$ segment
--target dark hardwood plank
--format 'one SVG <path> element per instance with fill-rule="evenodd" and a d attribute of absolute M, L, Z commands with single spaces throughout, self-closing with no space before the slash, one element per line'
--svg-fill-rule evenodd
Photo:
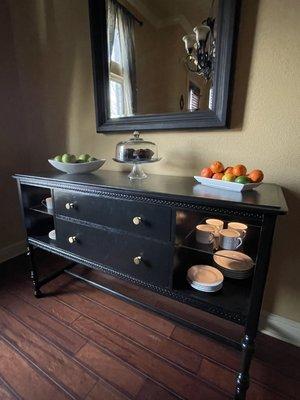
<path fill-rule="evenodd" d="M 92 344 L 88 343 L 76 353 L 76 357 L 91 369 L 98 375 L 114 386 L 119 390 L 132 397 L 136 396 L 144 382 L 144 377 L 123 363 Z"/>
<path fill-rule="evenodd" d="M 129 398 L 125 395 L 121 393 L 111 386 L 104 382 L 100 380 L 99 379 L 97 383 L 94 387 L 90 392 L 85 399 L 86 400 L 128 400 Z"/>
<path fill-rule="evenodd" d="M 71 308 L 63 304 L 53 297 L 46 297 L 37 299 L 33 294 L 32 287 L 28 285 L 26 286 L 21 283 L 15 285 L 9 289 L 10 294 L 11 293 L 18 296 L 23 299 L 27 302 L 50 314 L 59 320 L 67 324 L 70 324 L 80 316 L 78 312 Z"/>
<path fill-rule="evenodd" d="M 120 313 L 125 316 L 142 324 L 160 333 L 169 337 L 176 326 L 171 322 L 166 319 L 146 310 L 125 302 L 113 296 L 103 292 L 99 290 L 96 290 L 89 285 L 77 282 L 76 285 L 79 294 L 95 301 L 111 309 Z"/>
<path fill-rule="evenodd" d="M 3 400 L 19 400 L 20 398 L 20 397 L 12 393 L 12 389 L 11 391 L 6 384 L 0 378 L 0 399 Z"/>
<path fill-rule="evenodd" d="M 225 346 L 218 342 L 195 332 L 179 326 L 177 326 L 170 337 L 179 343 L 181 343 L 204 356 L 211 358 L 222 364 L 234 369 L 238 368 L 240 364 L 241 356 L 240 352 L 228 346 Z"/>
<path fill-rule="evenodd" d="M 138 394 L 136 398 L 138 400 L 152 400 L 156 399 L 163 400 L 178 400 L 179 398 L 170 392 L 160 386 L 159 386 L 152 381 L 147 379 L 145 383 Z"/>
<path fill-rule="evenodd" d="M 0 331 L 3 336 L 24 354 L 25 354 L 46 373 L 66 388 L 68 392 L 79 398 L 84 398 L 96 383 L 96 379 L 83 367 L 61 351 L 38 335 L 33 332 L 14 318 L 7 312 L 0 309 Z"/>
<path fill-rule="evenodd" d="M 47 399 L 64 400 L 72 398 L 59 387 L 39 372 L 26 360 L 17 352 L 4 341 L 0 337 L 0 374 L 3 379 L 21 396 L 23 400 L 36 400 Z"/>
<path fill-rule="evenodd" d="M 78 295 L 66 292 L 65 294 L 59 293 L 57 298 L 63 300 L 66 304 L 70 305 L 84 315 L 88 316 L 135 341 L 149 349 L 160 354 L 169 360 L 177 363 L 184 368 L 188 370 L 196 373 L 200 366 L 201 358 L 191 350 L 184 346 L 159 334 L 154 331 L 139 324 L 109 309 Z"/>
<path fill-rule="evenodd" d="M 234 393 L 235 387 L 236 378 L 237 374 L 233 371 L 226 368 L 208 360 L 204 359 L 200 370 L 199 376 L 208 381 L 212 383 L 228 393 Z M 275 392 L 267 389 L 253 382 L 252 381 L 250 387 L 247 393 L 247 400 L 282 400 L 286 398 Z"/>
<path fill-rule="evenodd" d="M 1 306 L 15 315 L 19 319 L 43 336 L 44 336 L 60 347 L 71 353 L 75 353 L 79 349 L 86 343 L 86 339 L 79 335 L 71 329 L 42 312 L 14 295 L 7 293 L 0 293 L 0 302 Z"/>
<path fill-rule="evenodd" d="M 256 351 L 255 356 L 256 358 L 265 362 L 269 365 L 278 370 L 283 374 L 300 382 L 300 348 L 266 335 L 259 334 L 256 341 Z"/>
<path fill-rule="evenodd" d="M 68 370 L 68 358 L 72 361 L 74 352 L 80 353 L 80 348 L 90 340 L 89 348 L 81 356 L 87 361 L 84 366 L 79 358 L 79 366 L 94 378 L 98 379 L 87 395 L 88 390 L 81 395 L 75 383 L 76 398 L 91 400 L 123 400 L 127 399 L 148 400 L 195 399 L 200 400 L 226 398 L 232 398 L 236 374 L 240 364 L 240 353 L 202 335 L 179 326 L 172 331 L 173 323 L 140 308 L 126 303 L 94 288 L 85 286 L 69 276 L 62 276 L 42 288 L 49 296 L 39 299 L 32 297 L 32 285 L 27 275 L 25 257 L 21 256 L 0 266 L 0 306 L 4 307 L 0 313 L 0 331 L 4 336 L 0 341 L 0 400 L 18 399 L 23 400 L 66 399 L 72 397 L 63 388 L 68 390 L 79 373 Z M 251 383 L 246 400 L 271 400 L 298 399 L 300 391 L 300 349 L 262 334 L 257 337 L 257 349 L 251 367 Z M 231 326 L 219 324 L 215 318 L 181 304 L 97 271 L 92 271 L 77 265 L 74 269 L 102 283 L 144 299 L 148 303 L 182 315 L 186 314 L 188 318 L 225 333 L 231 333 Z M 37 250 L 37 261 L 43 275 L 64 266 L 69 262 Z M 178 346 L 202 361 L 198 368 L 187 360 L 179 364 L 181 353 L 174 355 Z M 168 346 L 171 341 L 174 359 L 168 359 L 171 348 L 160 350 L 163 342 Z M 61 381 L 55 376 L 56 363 L 60 363 Z"/>
<path fill-rule="evenodd" d="M 183 397 L 189 399 L 196 399 L 195 392 L 206 394 L 209 398 L 222 399 L 226 397 L 216 392 L 195 377 L 177 368 L 162 360 L 154 354 L 147 351 L 143 351 L 133 343 L 125 340 L 118 335 L 110 332 L 99 324 L 85 317 L 81 317 L 74 322 L 74 326 L 81 331 L 84 335 L 88 335 L 97 344 L 113 353 L 113 354 L 141 372 L 156 381 Z M 89 347 L 89 353 L 92 353 L 92 348 L 87 345 L 78 352 L 81 362 L 86 360 L 80 355 L 85 351 L 87 346 Z"/>
<path fill-rule="evenodd" d="M 184 328 L 180 327 L 176 327 L 171 337 L 194 350 L 218 363 L 226 366 L 236 371 L 239 369 L 241 361 L 241 354 L 240 352 L 215 341 Z M 281 373 L 277 370 L 278 364 L 269 364 L 259 359 L 256 359 L 256 354 L 252 361 L 250 373 L 252 379 L 261 383 L 266 386 L 270 386 L 279 392 L 297 398 L 296 393 L 300 393 L 300 382 L 292 379 L 291 377 L 287 377 L 283 368 Z M 269 355 L 269 361 L 271 360 L 271 356 Z M 276 351 L 274 348 L 272 352 Z M 293 366 L 297 369 L 296 365 Z"/>

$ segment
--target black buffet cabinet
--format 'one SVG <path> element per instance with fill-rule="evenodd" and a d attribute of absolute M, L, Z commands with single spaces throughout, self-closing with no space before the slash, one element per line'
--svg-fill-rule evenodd
<path fill-rule="evenodd" d="M 260 313 L 276 219 L 278 215 L 287 213 L 287 209 L 281 187 L 271 184 L 264 184 L 250 192 L 239 193 L 210 188 L 198 184 L 191 178 L 153 175 L 140 182 L 130 181 L 125 173 L 105 171 L 95 174 L 62 174 L 53 172 L 34 175 L 15 175 L 18 185 L 21 204 L 28 240 L 28 251 L 35 296 L 42 296 L 41 287 L 64 272 L 70 273 L 73 264 L 78 264 L 98 270 L 174 300 L 242 326 L 244 331 L 241 343 L 226 338 L 226 343 L 238 346 L 242 351 L 241 369 L 237 378 L 236 399 L 244 399 L 249 385 L 249 370 Z M 225 278 L 222 289 L 215 293 L 204 293 L 192 289 L 186 279 L 187 270 L 193 265 L 214 265 L 214 254 L 216 249 L 213 244 L 201 245 L 196 241 L 195 230 L 197 225 L 205 222 L 207 218 L 221 219 L 226 224 L 233 221 L 247 224 L 247 237 L 240 251 L 251 257 L 254 264 L 252 275 L 245 280 Z M 39 277 L 34 258 L 34 248 L 40 248 L 70 260 L 74 263 L 45 277 Z M 46 197 L 53 197 L 53 210 L 45 208 Z M 225 342 L 223 334 L 201 331 Z M 109 290 L 114 294 L 133 301 L 116 290 Z M 49 239 L 49 232 L 55 230 L 56 239 Z M 173 318 L 184 323 L 184 318 L 179 319 Z"/>

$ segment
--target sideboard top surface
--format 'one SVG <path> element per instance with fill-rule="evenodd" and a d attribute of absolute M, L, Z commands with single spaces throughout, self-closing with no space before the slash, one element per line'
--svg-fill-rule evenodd
<path fill-rule="evenodd" d="M 265 183 L 252 191 L 240 193 L 228 191 L 207 187 L 196 182 L 193 177 L 185 177 L 161 175 L 149 175 L 148 178 L 141 181 L 130 181 L 126 172 L 119 172 L 115 171 L 101 170 L 96 173 L 84 174 L 68 174 L 56 172 L 47 172 L 35 174 L 15 174 L 14 178 L 18 179 L 21 183 L 63 188 L 72 189 L 77 185 L 84 186 L 87 190 L 121 190 L 131 194 L 159 196 L 169 200 L 180 201 L 190 201 L 197 202 L 198 200 L 205 205 L 250 208 L 276 214 L 283 214 L 287 212 L 287 207 L 281 187 L 277 185 Z"/>

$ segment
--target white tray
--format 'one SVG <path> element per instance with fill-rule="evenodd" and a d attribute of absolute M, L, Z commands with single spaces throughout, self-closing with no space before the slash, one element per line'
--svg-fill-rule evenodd
<path fill-rule="evenodd" d="M 226 190 L 238 192 L 248 191 L 253 189 L 261 185 L 261 181 L 260 183 L 252 183 L 244 184 L 233 182 L 231 182 L 220 180 L 198 176 L 194 176 L 194 177 L 197 181 L 203 185 Z"/>

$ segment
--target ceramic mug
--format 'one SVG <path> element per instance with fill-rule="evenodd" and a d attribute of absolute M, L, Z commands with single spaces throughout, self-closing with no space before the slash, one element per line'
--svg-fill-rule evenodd
<path fill-rule="evenodd" d="M 223 229 L 224 227 L 224 222 L 222 220 L 216 219 L 206 219 L 206 224 L 213 226 L 219 230 Z"/>
<path fill-rule="evenodd" d="M 242 239 L 244 239 L 246 235 L 248 227 L 247 225 L 242 223 L 236 222 L 229 222 L 228 224 L 228 228 L 231 229 L 235 230 L 239 232 Z"/>
<path fill-rule="evenodd" d="M 216 228 L 210 225 L 205 224 L 201 224 L 196 226 L 196 240 L 198 243 L 205 244 L 210 244 L 214 242 L 216 232 Z"/>
<path fill-rule="evenodd" d="M 228 250 L 235 250 L 239 248 L 242 245 L 243 241 L 239 232 L 235 230 L 231 229 L 222 229 L 220 232 L 219 244 L 221 248 Z"/>
<path fill-rule="evenodd" d="M 52 197 L 47 197 L 46 199 L 42 200 L 42 204 L 46 207 L 48 211 L 52 211 L 53 209 L 53 201 Z"/>

